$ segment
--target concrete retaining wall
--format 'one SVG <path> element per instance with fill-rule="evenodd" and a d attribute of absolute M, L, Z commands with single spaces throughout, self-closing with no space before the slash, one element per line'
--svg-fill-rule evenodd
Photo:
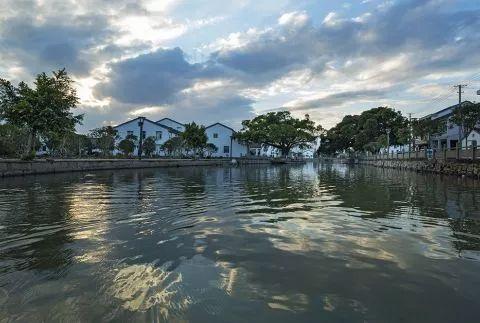
<path fill-rule="evenodd" d="M 359 160 L 357 163 L 370 165 L 378 167 L 410 170 L 418 172 L 424 172 L 449 175 L 474 177 L 475 178 L 480 178 L 480 163 L 464 163 L 436 160 Z"/>
<path fill-rule="evenodd" d="M 230 159 L 203 159 L 199 160 L 183 159 L 145 159 L 141 160 L 127 159 L 58 159 L 54 160 L 36 160 L 32 161 L 10 160 L 0 160 L 0 177 L 55 173 L 82 171 L 104 170 L 119 169 L 151 168 L 166 167 L 183 167 L 206 166 L 228 166 L 232 164 Z M 236 159 L 238 163 L 242 165 L 251 164 L 267 164 L 271 162 L 267 159 L 243 158 L 245 159 Z"/>

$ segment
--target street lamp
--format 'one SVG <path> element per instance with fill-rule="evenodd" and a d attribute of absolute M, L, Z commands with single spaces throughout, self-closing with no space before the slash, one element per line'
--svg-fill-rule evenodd
<path fill-rule="evenodd" d="M 390 139 L 390 135 L 391 129 L 389 128 L 386 129 L 387 139 L 387 158 L 389 154 Z"/>
<path fill-rule="evenodd" d="M 138 120 L 138 125 L 140 129 L 139 140 L 138 152 L 138 156 L 139 160 L 141 160 L 142 154 L 143 136 L 143 127 L 145 119 L 145 117 L 139 117 Z"/>

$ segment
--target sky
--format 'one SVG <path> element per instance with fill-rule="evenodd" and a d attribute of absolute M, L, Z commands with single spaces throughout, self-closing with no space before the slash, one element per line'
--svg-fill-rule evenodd
<path fill-rule="evenodd" d="M 480 1 L 466 0 L 361 0 L 355 1 L 251 0 L 138 0 L 0 0 L 0 76 L 16 83 L 23 80 L 31 83 L 36 74 L 65 68 L 74 80 L 80 102 L 75 112 L 85 114 L 80 133 L 103 125 L 115 125 L 142 115 L 156 121 L 167 116 L 184 123 L 194 121 L 207 125 L 218 121 L 239 129 L 243 120 L 265 112 L 287 110 L 297 117 L 307 115 L 327 129 L 333 126 L 348 114 L 358 114 L 365 110 L 380 106 L 388 106 L 419 117 L 456 103 L 458 98 L 454 84 L 468 84 L 463 93 L 464 100 L 479 101 L 480 83 Z"/>

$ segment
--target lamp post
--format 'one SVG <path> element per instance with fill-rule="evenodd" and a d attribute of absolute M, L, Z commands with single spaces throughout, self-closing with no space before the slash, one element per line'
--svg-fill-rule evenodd
<path fill-rule="evenodd" d="M 391 129 L 389 128 L 386 129 L 387 139 L 387 158 L 389 157 L 389 153 L 390 139 L 390 135 Z"/>
<path fill-rule="evenodd" d="M 142 157 L 143 133 L 143 127 L 145 119 L 145 117 L 139 117 L 138 125 L 140 129 L 139 140 L 138 153 L 138 157 L 140 161 Z"/>

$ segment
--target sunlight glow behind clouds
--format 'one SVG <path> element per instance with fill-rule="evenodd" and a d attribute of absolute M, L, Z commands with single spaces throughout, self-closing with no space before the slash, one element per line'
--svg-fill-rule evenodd
<path fill-rule="evenodd" d="M 299 115 L 305 112 L 328 128 L 344 115 L 386 104 L 407 112 L 429 111 L 455 102 L 455 96 L 446 99 L 442 106 L 431 106 L 429 99 L 450 91 L 453 84 L 462 81 L 472 85 L 465 93 L 465 99 L 476 100 L 474 92 L 480 83 L 474 79 L 480 65 L 480 38 L 477 32 L 480 27 L 480 6 L 464 0 L 450 1 L 425 0 L 369 1 L 328 4 L 282 0 L 274 3 L 245 0 L 241 2 L 229 3 L 215 0 L 196 2 L 177 0 L 160 1 L 148 0 L 137 1 L 121 0 L 113 2 L 99 0 L 65 1 L 56 0 L 28 1 L 4 0 L 5 4 L 0 10 L 0 76 L 14 81 L 31 80 L 35 73 L 66 67 L 76 81 L 82 112 L 86 113 L 84 131 L 102 124 L 119 123 L 141 114 L 157 119 L 166 116 L 185 121 L 197 118 L 199 122 L 208 123 L 219 121 L 238 127 L 241 121 L 257 113 L 287 107 Z"/>

